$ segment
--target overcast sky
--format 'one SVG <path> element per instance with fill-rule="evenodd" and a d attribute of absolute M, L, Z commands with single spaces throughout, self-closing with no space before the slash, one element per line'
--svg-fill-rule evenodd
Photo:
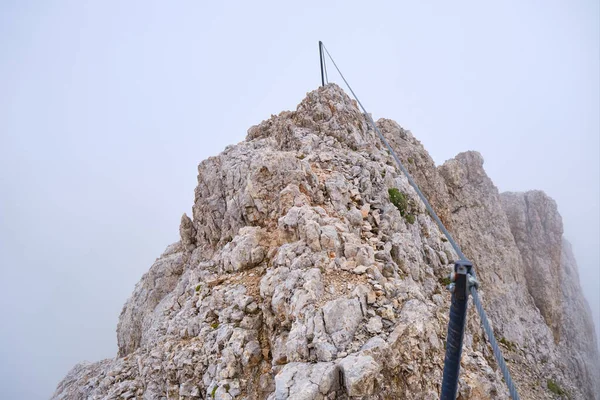
<path fill-rule="evenodd" d="M 599 324 L 600 84 L 599 4 L 595 0 L 472 2 L 327 2 L 318 1 L 258 3 L 254 2 L 150 1 L 34 1 L 0 0 L 0 316 L 0 399 L 41 399 L 50 397 L 60 379 L 78 362 L 116 356 L 116 326 L 120 310 L 139 279 L 168 244 L 177 240 L 180 214 L 191 211 L 198 162 L 245 138 L 247 128 L 283 110 L 292 109 L 320 83 L 317 40 L 323 40 L 373 117 L 393 118 L 420 139 L 438 164 L 467 149 L 482 152 L 487 171 L 501 191 L 543 190 L 556 200 L 579 264 L 582 285 Z M 330 68 L 330 79 L 339 81 Z"/>

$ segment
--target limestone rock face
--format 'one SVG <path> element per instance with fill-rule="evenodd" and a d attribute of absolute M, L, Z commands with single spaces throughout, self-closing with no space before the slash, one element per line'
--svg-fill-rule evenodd
<path fill-rule="evenodd" d="M 439 167 L 440 174 L 444 177 L 450 196 L 450 212 L 453 228 L 453 233 L 466 255 L 476 265 L 478 277 L 482 284 L 482 292 L 487 311 L 499 336 L 503 337 L 509 342 L 529 347 L 535 348 L 534 356 L 539 363 L 547 359 L 552 337 L 539 312 L 535 307 L 527 288 L 522 258 L 513 236 L 496 187 L 484 171 L 482 156 L 476 152 L 464 152 Z"/>
<path fill-rule="evenodd" d="M 117 336 L 120 356 L 124 356 L 136 350 L 147 338 L 155 319 L 160 318 L 161 308 L 160 303 L 176 286 L 183 271 L 186 257 L 180 244 L 177 243 L 168 247 L 161 257 L 156 261 L 136 286 L 133 294 L 122 310 L 117 329 Z"/>
<path fill-rule="evenodd" d="M 246 140 L 200 163 L 192 217 L 181 217 L 180 241 L 170 246 L 141 279 L 122 311 L 117 328 L 119 353 L 115 359 L 77 365 L 57 387 L 54 399 L 396 399 L 439 399 L 450 299 L 444 282 L 457 256 L 354 102 L 337 86 L 332 83 L 308 94 L 295 111 L 282 113 L 249 129 Z M 462 153 L 438 168 L 414 136 L 392 121 L 383 119 L 376 122 L 477 269 L 482 298 L 523 399 L 555 399 L 548 387 L 548 378 L 576 400 L 597 397 L 598 356 L 591 318 L 580 290 L 575 262 L 562 244 L 561 220 L 549 199 L 533 196 L 531 210 L 521 208 L 523 195 L 500 195 L 483 168 L 483 158 L 476 152 Z M 472 306 L 464 344 L 459 393 L 460 399 L 508 399 L 508 394 Z M 543 285 L 530 281 L 554 268 L 563 279 Z"/>
<path fill-rule="evenodd" d="M 567 240 L 563 239 L 561 260 L 562 292 L 562 305 L 563 317 L 560 334 L 560 349 L 566 361 L 567 368 L 572 371 L 576 371 L 574 378 L 577 386 L 581 387 L 586 398 L 596 398 L 600 392 L 600 361 L 598 357 L 597 337 L 594 330 L 594 326 L 589 306 L 582 293 L 575 259 L 573 255 L 571 245 Z"/>
<path fill-rule="evenodd" d="M 580 286 L 576 263 L 569 242 L 562 237 L 563 231 L 562 219 L 553 200 L 541 191 L 532 191 L 524 193 L 501 193 L 501 199 L 514 237 L 522 256 L 528 291 L 551 330 L 561 358 L 567 370 L 573 372 L 569 374 L 586 398 L 593 398 L 600 393 L 600 361 L 598 357 L 597 344 L 591 313 Z"/>
<path fill-rule="evenodd" d="M 558 213 L 556 203 L 541 191 L 533 191 L 525 193 L 503 193 L 501 199 L 510 224 L 511 230 L 523 259 L 528 290 L 546 322 L 553 332 L 555 342 L 560 341 L 560 334 L 562 318 L 562 297 L 555 295 L 561 291 L 562 270 L 561 266 L 562 238 L 563 230 L 561 217 Z"/>
<path fill-rule="evenodd" d="M 419 141 L 413 136 L 411 132 L 400 127 L 396 122 L 388 119 L 380 119 L 377 123 L 379 129 L 384 135 L 411 175 L 418 183 L 420 189 L 427 197 L 429 202 L 434 208 L 445 225 L 448 229 L 452 228 L 452 221 L 449 214 L 450 208 L 450 199 L 445 180 L 437 170 L 434 161 Z"/>

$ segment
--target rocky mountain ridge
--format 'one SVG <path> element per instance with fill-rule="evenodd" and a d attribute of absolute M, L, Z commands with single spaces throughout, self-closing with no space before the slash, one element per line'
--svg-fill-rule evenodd
<path fill-rule="evenodd" d="M 200 163 L 192 217 L 182 216 L 179 241 L 168 247 L 141 279 L 123 309 L 117 329 L 119 355 L 114 359 L 76 365 L 58 386 L 54 399 L 395 399 L 435 399 L 439 396 L 450 295 L 443 287 L 455 254 L 351 98 L 333 83 L 307 94 L 295 112 L 283 112 L 249 129 L 246 140 Z M 576 264 L 569 246 L 562 236 L 562 223 L 554 202 L 541 192 L 500 194 L 483 169 L 483 158 L 476 152 L 461 153 L 438 168 L 418 140 L 392 120 L 379 119 L 379 127 L 477 269 L 482 298 L 523 399 L 571 398 L 598 399 L 600 364 L 591 316 L 579 285 Z M 471 305 L 462 360 L 459 399 L 508 399 L 508 394 L 475 312 Z"/>

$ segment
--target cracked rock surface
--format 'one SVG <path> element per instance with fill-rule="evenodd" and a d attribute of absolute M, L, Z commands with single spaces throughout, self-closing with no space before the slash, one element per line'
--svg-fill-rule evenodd
<path fill-rule="evenodd" d="M 123 309 L 117 327 L 118 351 L 117 358 L 76 365 L 58 385 L 53 399 L 438 399 L 442 374 L 450 295 L 443 287 L 456 255 L 357 107 L 339 87 L 333 83 L 309 93 L 294 111 L 285 111 L 249 129 L 246 140 L 200 163 L 192 217 L 182 216 L 179 241 L 168 247 L 141 279 Z M 474 152 L 461 153 L 438 168 L 418 140 L 392 120 L 380 119 L 378 125 L 469 258 L 474 261 L 481 284 L 481 296 L 523 399 L 557 399 L 547 384 L 551 380 L 573 399 L 598 399 L 599 359 L 590 311 L 580 289 L 577 267 L 569 245 L 562 237 L 562 222 L 553 201 L 542 193 L 500 194 L 485 172 L 481 154 Z M 508 393 L 474 309 L 470 307 L 463 352 L 459 392 L 459 399 L 508 399 Z"/>

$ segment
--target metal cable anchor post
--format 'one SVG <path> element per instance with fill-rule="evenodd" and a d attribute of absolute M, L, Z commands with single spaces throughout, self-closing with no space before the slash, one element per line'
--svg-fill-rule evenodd
<path fill-rule="evenodd" d="M 470 287 L 475 283 L 471 282 L 473 265 L 469 260 L 460 260 L 455 262 L 454 267 L 454 272 L 449 276 L 452 282 L 447 288 L 452 291 L 452 295 L 448 327 L 446 349 L 441 393 L 440 400 L 455 400 L 458 386 L 460 363 L 467 311 L 468 300 Z"/>
<path fill-rule="evenodd" d="M 324 69 L 324 60 L 323 49 L 323 45 L 322 41 L 319 41 L 319 49 L 320 59 L 321 79 L 321 86 L 325 86 Z"/>

